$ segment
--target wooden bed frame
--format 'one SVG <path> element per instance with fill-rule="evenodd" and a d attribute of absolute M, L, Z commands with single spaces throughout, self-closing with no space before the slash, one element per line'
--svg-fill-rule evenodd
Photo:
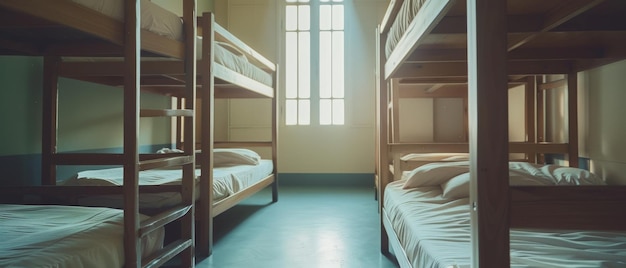
<path fill-rule="evenodd" d="M 145 116 L 183 117 L 188 130 L 185 134 L 185 140 L 196 140 L 193 131 L 195 123 L 194 109 L 196 92 L 195 39 L 197 28 L 196 23 L 184 23 L 185 40 L 177 41 L 140 29 L 140 1 L 124 0 L 125 20 L 121 22 L 85 7 L 70 1 L 24 0 L 1 0 L 0 13 L 3 34 L 0 43 L 0 52 L 4 55 L 44 56 L 42 150 L 42 186 L 22 187 L 2 187 L 3 193 L 18 195 L 32 194 L 69 196 L 103 194 L 124 194 L 124 239 L 125 267 L 153 267 L 162 265 L 177 255 L 181 255 L 181 266 L 193 267 L 195 263 L 194 238 L 194 191 L 195 149 L 193 145 L 186 147 L 183 154 L 175 156 L 139 155 L 139 118 Z M 57 153 L 57 144 L 58 78 L 61 74 L 60 65 L 63 56 L 109 56 L 122 57 L 126 60 L 120 67 L 124 92 L 124 148 L 121 154 L 81 154 Z M 178 59 L 186 71 L 181 73 L 185 82 L 185 87 L 180 94 L 186 97 L 185 109 L 163 110 L 140 110 L 140 75 L 142 71 L 140 60 L 142 54 Z M 124 185 L 119 187 L 68 187 L 56 186 L 56 165 L 119 165 L 124 167 Z M 138 192 L 151 192 L 156 191 L 181 192 L 182 204 L 139 222 Z M 180 238 L 164 246 L 162 250 L 142 260 L 139 243 L 142 236 L 173 221 L 181 221 Z M 183 184 L 175 187 L 146 188 L 138 186 L 138 171 L 168 166 L 181 166 L 183 170 Z M 196 22 L 196 0 L 182 0 L 184 22 Z"/>
<path fill-rule="evenodd" d="M 201 153 L 196 156 L 196 161 L 201 169 L 199 200 L 196 205 L 196 247 L 199 255 L 208 256 L 212 254 L 213 232 L 213 217 L 227 210 L 267 186 L 272 185 L 272 202 L 278 201 L 277 170 L 277 66 L 215 22 L 214 13 L 205 13 L 198 17 L 198 35 L 202 37 L 202 58 L 196 61 L 197 75 L 197 100 L 200 105 L 199 112 L 201 121 L 196 122 L 202 137 L 195 142 L 195 148 L 210 152 L 209 154 Z M 212 204 L 213 182 L 212 172 L 213 167 L 213 147 L 262 147 L 271 148 L 274 169 L 271 175 L 241 192 Z M 214 102 L 215 98 L 263 98 L 272 100 L 272 140 L 265 142 L 215 142 L 214 137 Z M 142 90 L 176 97 L 178 107 L 187 107 L 184 91 L 185 85 L 183 61 L 161 60 L 152 58 L 142 62 Z M 118 61 L 74 61 L 61 63 L 60 74 L 65 77 L 115 86 L 121 86 L 123 75 L 121 71 L 123 63 Z M 217 42 L 226 43 L 235 47 L 246 56 L 249 62 L 272 75 L 273 85 L 269 86 L 214 62 L 214 46 Z M 182 127 L 186 125 L 177 120 L 176 129 L 176 148 L 186 148 L 190 139 L 185 135 L 189 130 Z"/>
<path fill-rule="evenodd" d="M 548 153 L 556 152 L 568 155 L 570 166 L 578 165 L 577 108 L 577 73 L 626 58 L 624 43 L 626 2 L 610 0 L 585 1 L 457 0 L 426 1 L 389 57 L 384 56 L 386 37 L 403 1 L 397 0 L 391 2 L 377 33 L 378 66 L 377 85 L 378 108 L 376 151 L 378 193 L 381 215 L 381 229 L 384 225 L 384 187 L 393 179 L 387 167 L 396 152 L 470 152 L 471 193 L 470 202 L 474 208 L 471 213 L 472 231 L 473 267 L 509 267 L 509 228 L 579 229 L 584 230 L 624 230 L 626 226 L 626 211 L 613 209 L 626 205 L 626 186 L 546 187 L 509 187 L 508 180 L 508 156 L 510 152 Z M 389 116 L 390 89 L 392 81 L 398 78 L 414 79 L 440 83 L 462 79 L 468 80 L 469 134 L 468 145 L 448 144 L 430 144 L 410 145 L 392 143 Z M 510 144 L 508 140 L 507 121 L 507 84 L 512 80 L 550 74 L 566 75 L 566 79 L 555 83 L 567 84 L 568 104 L 569 143 L 563 144 L 544 144 L 540 137 L 531 134 L 534 141 L 526 144 Z M 381 249 L 386 254 L 390 243 L 403 267 L 408 266 L 408 260 L 402 260 L 402 250 L 392 229 L 386 227 L 381 233 Z M 542 90 L 553 87 L 553 82 L 536 88 Z M 540 121 L 543 113 L 539 108 L 535 114 Z M 530 130 L 534 133 L 541 133 L 534 126 Z"/>

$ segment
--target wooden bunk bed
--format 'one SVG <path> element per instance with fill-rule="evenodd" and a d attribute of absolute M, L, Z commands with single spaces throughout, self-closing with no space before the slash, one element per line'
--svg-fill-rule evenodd
<path fill-rule="evenodd" d="M 466 80 L 468 85 L 469 129 L 469 141 L 466 149 L 458 149 L 457 145 L 420 145 L 407 151 L 416 153 L 416 149 L 428 152 L 469 152 L 469 204 L 464 206 L 471 236 L 466 245 L 471 257 L 462 261 L 469 267 L 508 267 L 516 257 L 512 255 L 513 229 L 582 230 L 625 231 L 626 212 L 614 208 L 626 205 L 626 190 L 623 186 L 603 185 L 550 187 L 540 186 L 509 186 L 508 155 L 512 152 L 527 152 L 534 155 L 553 152 L 567 155 L 571 166 L 578 166 L 577 111 L 577 72 L 586 70 L 626 58 L 624 51 L 624 13 L 626 6 L 623 1 L 508 1 L 488 0 L 456 1 L 452 0 L 438 1 L 420 0 L 409 3 L 408 19 L 404 22 L 404 33 L 393 33 L 392 25 L 405 15 L 402 7 L 405 1 L 392 1 L 377 32 L 378 41 L 377 108 L 379 112 L 376 146 L 378 195 L 380 200 L 381 220 L 381 248 L 387 254 L 390 243 L 402 267 L 414 266 L 403 253 L 404 249 L 395 230 L 386 222 L 385 190 L 393 178 L 387 168 L 395 148 L 405 145 L 390 143 L 388 102 L 390 86 L 394 79 L 402 78 L 444 84 L 454 80 Z M 567 118 L 569 141 L 564 144 L 543 143 L 540 136 L 531 137 L 536 141 L 529 144 L 512 144 L 508 142 L 507 119 L 507 83 L 517 79 L 552 74 L 565 75 L 565 80 L 536 87 L 543 91 L 557 84 L 567 84 Z M 396 35 L 395 47 L 391 48 L 386 40 L 389 35 Z M 536 113 L 540 121 L 541 106 Z M 534 132 L 534 123 L 529 128 Z"/>
<path fill-rule="evenodd" d="M 198 106 L 195 150 L 201 152 L 196 155 L 197 173 L 200 179 L 197 186 L 196 233 L 198 254 L 205 256 L 211 255 L 213 239 L 213 217 L 227 210 L 246 198 L 271 185 L 273 202 L 278 201 L 277 168 L 277 66 L 217 23 L 212 13 L 204 13 L 198 20 L 198 43 L 200 54 L 197 58 L 197 96 Z M 267 141 L 227 142 L 214 140 L 214 101 L 221 98 L 242 99 L 271 99 L 271 140 Z M 261 176 L 252 183 L 243 181 L 236 183 L 247 187 L 226 196 L 215 196 L 218 192 L 214 190 L 216 172 L 220 174 L 220 183 L 232 184 L 229 173 L 243 171 L 214 166 L 214 148 L 269 148 L 272 159 L 260 159 L 261 165 L 240 165 L 248 172 L 259 170 L 263 174 L 255 173 L 254 177 Z M 185 72 L 180 61 L 165 60 L 151 58 L 142 62 L 142 90 L 162 94 L 166 94 L 176 98 L 176 107 L 186 108 L 184 91 L 185 81 L 181 76 Z M 61 75 L 81 80 L 108 84 L 112 86 L 120 86 L 121 70 L 121 62 L 113 60 L 105 61 L 65 61 L 61 66 Z M 190 144 L 186 135 L 189 131 L 181 121 L 176 121 L 176 149 L 185 148 Z M 88 179 L 107 179 L 99 175 Z M 111 171 L 107 169 L 104 174 Z"/>
<path fill-rule="evenodd" d="M 37 202 L 67 202 L 66 198 L 104 194 L 118 194 L 123 196 L 123 223 L 117 233 L 123 235 L 123 253 L 117 266 L 132 267 L 153 267 L 162 265 L 178 255 L 183 266 L 191 267 L 195 264 L 194 237 L 194 187 L 195 151 L 194 146 L 188 146 L 181 155 L 139 155 L 139 117 L 183 117 L 187 130 L 185 140 L 195 140 L 193 129 L 195 125 L 194 114 L 196 87 L 195 47 L 196 27 L 196 0 L 182 0 L 183 14 L 182 19 L 147 1 L 92 1 L 86 0 L 60 1 L 29 0 L 25 1 L 1 0 L 0 5 L 2 39 L 0 49 L 3 55 L 43 56 L 42 179 L 41 186 L 23 187 L 2 187 L 3 197 L 12 203 L 34 195 L 42 196 Z M 62 58 L 67 56 L 94 57 L 108 56 L 123 57 L 124 61 L 121 66 L 124 104 L 123 152 L 108 154 L 86 154 L 62 153 L 57 151 L 58 80 Z M 186 86 L 182 93 L 186 98 L 185 109 L 164 110 L 160 109 L 140 110 L 140 59 L 142 55 L 146 55 L 177 59 L 184 65 L 183 78 Z M 65 187 L 56 185 L 57 165 L 123 165 L 123 186 L 101 187 Z M 179 192 L 182 199 L 177 205 L 147 218 L 139 214 L 139 192 Z M 163 167 L 182 168 L 183 177 L 181 185 L 169 187 L 138 187 L 138 173 L 142 170 L 148 170 Z M 150 254 L 141 250 L 142 239 L 175 221 L 180 221 L 180 236 Z M 170 19 L 177 26 L 178 36 L 169 36 L 147 25 L 142 16 L 149 16 L 158 21 Z M 102 4 L 109 4 L 109 9 L 101 10 Z"/>

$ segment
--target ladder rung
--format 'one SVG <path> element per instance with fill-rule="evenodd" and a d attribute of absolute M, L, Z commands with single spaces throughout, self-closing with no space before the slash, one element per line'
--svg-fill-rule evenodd
<path fill-rule="evenodd" d="M 159 267 L 161 266 L 184 250 L 192 246 L 192 240 L 190 239 L 185 240 L 179 239 L 169 244 L 149 257 L 142 260 L 142 267 Z"/>
<path fill-rule="evenodd" d="M 152 159 L 139 162 L 139 170 L 146 170 L 160 168 L 168 167 L 177 166 L 193 163 L 194 159 L 193 155 L 190 156 L 185 155 L 181 156 L 178 156 L 162 158 Z"/>
<path fill-rule="evenodd" d="M 139 232 L 139 237 L 143 237 L 153 231 L 184 216 L 184 215 L 190 211 L 192 205 L 180 205 L 167 210 L 162 212 L 147 219 L 142 221 Z"/>
<path fill-rule="evenodd" d="M 194 115 L 194 114 L 193 110 L 189 109 L 142 109 L 140 112 L 140 116 L 143 117 L 172 117 L 179 116 L 190 117 Z"/>

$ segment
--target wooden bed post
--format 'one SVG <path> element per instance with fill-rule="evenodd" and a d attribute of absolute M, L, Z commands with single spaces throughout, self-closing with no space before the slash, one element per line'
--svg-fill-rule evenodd
<path fill-rule="evenodd" d="M 535 106 L 536 102 L 536 76 L 527 76 L 525 84 L 525 126 L 526 141 L 530 143 L 537 143 L 536 136 L 535 126 L 536 120 L 535 112 L 536 110 Z M 537 158 L 537 153 L 526 153 L 527 161 L 531 163 L 535 163 Z"/>
<path fill-rule="evenodd" d="M 55 56 L 44 56 L 43 68 L 42 119 L 42 131 L 41 180 L 41 185 L 56 185 L 56 165 L 53 158 L 56 153 L 57 143 L 58 88 L 58 74 L 60 58 Z"/>
<path fill-rule="evenodd" d="M 273 83 L 273 88 L 272 109 L 272 121 L 271 125 L 272 129 L 272 157 L 273 167 L 274 181 L 272 185 L 272 202 L 278 202 L 278 138 L 278 130 L 279 114 L 278 110 L 279 104 L 279 82 L 278 78 L 279 70 L 278 64 L 272 76 Z"/>
<path fill-rule="evenodd" d="M 184 60 L 185 68 L 185 89 L 184 108 L 189 109 L 193 111 L 193 116 L 187 116 L 183 117 L 184 123 L 184 140 L 185 142 L 184 151 L 186 155 L 195 156 L 196 138 L 196 100 L 197 84 L 196 47 L 197 27 L 196 0 L 183 0 L 183 21 L 188 22 L 183 24 L 183 28 L 185 36 L 185 56 Z M 183 165 L 182 170 L 183 172 L 182 189 L 181 193 L 183 205 L 191 205 L 191 210 L 182 217 L 180 227 L 181 239 L 191 239 L 193 245 L 186 248 L 181 252 L 182 260 L 181 267 L 193 267 L 195 264 L 195 204 L 196 164 L 195 157 L 192 157 L 192 163 Z"/>
<path fill-rule="evenodd" d="M 471 189 L 470 193 L 472 246 L 472 266 L 483 268 L 498 268 L 510 266 L 509 234 L 508 153 L 508 119 L 507 42 L 507 2 L 499 0 L 467 0 L 468 52 L 468 72 L 470 129 L 469 136 Z"/>
<path fill-rule="evenodd" d="M 536 86 L 536 117 L 536 142 L 538 143 L 546 141 L 545 134 L 545 91 L 538 86 Z M 536 163 L 541 164 L 545 163 L 545 158 L 543 153 L 537 153 Z M 545 82 L 543 76 L 538 76 L 536 82 L 536 84 Z"/>
<path fill-rule="evenodd" d="M 212 204 L 213 196 L 213 171 L 214 125 L 214 98 L 215 94 L 214 77 L 214 52 L 213 47 L 215 40 L 214 17 L 212 13 L 203 13 L 202 20 L 203 41 L 202 44 L 202 57 L 200 69 L 201 74 L 201 120 L 200 126 L 202 135 L 201 144 L 202 153 L 197 161 L 202 163 L 201 167 L 200 190 L 199 204 L 198 208 L 199 218 L 197 230 L 198 241 L 197 246 L 200 255 L 207 256 L 212 254 L 213 226 Z"/>
<path fill-rule="evenodd" d="M 389 181 L 390 174 L 388 168 L 389 151 L 388 146 L 389 139 L 388 134 L 389 127 L 388 122 L 389 115 L 388 102 L 388 83 L 384 76 L 384 67 L 383 63 L 385 62 L 383 49 L 385 46 L 384 40 L 386 40 L 387 33 L 380 33 L 381 29 L 377 26 L 376 33 L 376 56 L 376 81 L 377 91 L 376 89 L 377 109 L 378 115 L 376 125 L 377 132 L 376 149 L 378 154 L 376 160 L 377 178 L 377 195 L 379 204 L 378 208 L 380 216 L 381 236 L 381 251 L 384 255 L 389 253 L 389 240 L 383 229 L 383 214 L 382 208 L 384 197 L 384 189 Z"/>
<path fill-rule="evenodd" d="M 124 120 L 123 141 L 124 173 L 123 185 L 124 201 L 124 215 L 125 267 L 141 267 L 141 244 L 138 235 L 139 231 L 138 190 L 139 159 L 138 148 L 140 93 L 140 58 L 141 36 L 140 37 L 141 6 L 139 0 L 126 0 L 124 8 L 125 12 L 124 65 Z"/>
<path fill-rule="evenodd" d="M 567 76 L 567 83 L 568 115 L 568 147 L 569 167 L 579 167 L 578 142 L 578 124 L 577 101 L 578 97 L 577 74 L 576 72 L 570 72 Z"/>

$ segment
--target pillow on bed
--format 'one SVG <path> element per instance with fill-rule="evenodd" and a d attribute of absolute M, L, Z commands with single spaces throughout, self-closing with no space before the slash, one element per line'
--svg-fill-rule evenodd
<path fill-rule="evenodd" d="M 450 199 L 457 199 L 469 197 L 470 185 L 470 174 L 468 173 L 461 174 L 441 184 L 442 192 L 442 197 Z M 516 186 L 530 186 L 553 185 L 555 184 L 551 181 L 539 176 L 533 176 L 519 171 L 519 170 L 509 169 L 509 184 Z"/>
<path fill-rule="evenodd" d="M 261 158 L 257 152 L 248 149 L 236 148 L 231 148 L 227 149 L 215 149 L 213 154 L 214 158 L 214 166 L 218 167 L 219 166 L 248 165 L 258 165 L 261 159 Z"/>
<path fill-rule="evenodd" d="M 419 167 L 406 174 L 406 180 L 403 186 L 404 189 L 427 186 L 437 186 L 442 184 L 454 177 L 460 174 L 469 172 L 469 167 L 466 162 L 452 162 L 450 163 L 430 163 Z"/>

